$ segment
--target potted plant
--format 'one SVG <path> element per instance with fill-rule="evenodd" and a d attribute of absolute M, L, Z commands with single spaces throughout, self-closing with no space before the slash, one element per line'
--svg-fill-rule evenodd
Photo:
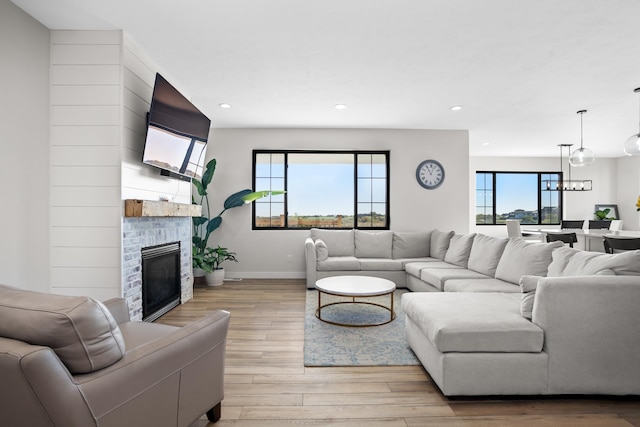
<path fill-rule="evenodd" d="M 225 261 L 232 261 L 237 262 L 236 256 L 236 252 L 231 252 L 226 248 L 218 246 L 217 248 L 213 248 L 209 247 L 205 248 L 204 254 L 201 258 L 201 266 L 205 272 L 205 279 L 208 286 L 217 286 L 222 284 L 224 280 L 225 272 L 224 268 L 220 265 Z"/>
<path fill-rule="evenodd" d="M 606 208 L 604 209 L 595 211 L 594 214 L 597 220 L 614 220 L 617 218 L 613 217 L 607 217 L 611 210 L 610 208 Z"/>
<path fill-rule="evenodd" d="M 193 204 L 199 204 L 203 206 L 203 214 L 199 217 L 193 217 L 192 255 L 194 274 L 195 277 L 202 276 L 211 270 L 215 270 L 217 267 L 212 267 L 207 261 L 213 259 L 213 253 L 226 248 L 213 248 L 209 247 L 208 243 L 211 233 L 221 226 L 223 213 L 230 209 L 243 206 L 271 194 L 275 195 L 284 193 L 281 191 L 260 191 L 254 192 L 249 189 L 244 189 L 229 196 L 224 202 L 222 211 L 214 217 L 211 217 L 208 195 L 208 188 L 212 181 L 215 171 L 217 163 L 216 159 L 213 159 L 208 162 L 202 175 L 202 180 L 194 179 L 192 181 L 197 190 L 199 201 L 192 197 Z M 227 252 L 232 255 L 235 261 L 235 253 Z M 226 258 L 219 262 L 226 260 L 233 260 L 230 258 Z"/>

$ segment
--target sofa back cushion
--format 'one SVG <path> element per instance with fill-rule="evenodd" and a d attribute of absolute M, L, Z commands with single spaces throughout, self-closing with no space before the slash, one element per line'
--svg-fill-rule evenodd
<path fill-rule="evenodd" d="M 536 243 L 530 242 L 517 238 L 510 238 L 506 245 L 496 269 L 495 278 L 500 279 L 515 284 L 519 284 L 520 279 L 523 275 L 546 276 L 550 264 L 552 260 L 552 253 L 555 248 L 561 247 L 563 243 L 558 241 L 550 243 Z"/>
<path fill-rule="evenodd" d="M 431 231 L 426 232 L 394 232 L 393 236 L 392 255 L 394 259 L 411 258 L 415 258 L 430 257 L 430 247 Z"/>
<path fill-rule="evenodd" d="M 610 274 L 621 275 L 640 275 L 640 250 L 609 254 L 594 252 L 581 251 L 569 248 L 559 248 L 553 251 L 553 261 L 549 267 L 549 276 L 558 277 Z"/>
<path fill-rule="evenodd" d="M 387 258 L 391 259 L 392 253 L 393 231 L 370 232 L 358 230 L 355 230 L 355 256 L 359 258 Z"/>
<path fill-rule="evenodd" d="M 341 256 L 355 256 L 355 249 L 354 230 L 325 230 L 312 228 L 310 231 L 310 236 L 314 241 L 318 239 L 322 240 L 326 244 L 328 251 L 328 256 L 332 257 Z"/>
<path fill-rule="evenodd" d="M 447 250 L 448 250 L 451 238 L 455 235 L 454 231 L 443 232 L 436 229 L 431 232 L 430 247 L 430 257 L 436 258 L 444 260 Z"/>
<path fill-rule="evenodd" d="M 125 352 L 124 340 L 116 322 L 104 304 L 87 297 L 75 297 L 35 292 L 0 285 L 0 336 L 27 342 L 28 344 L 50 347 L 72 374 L 87 373 L 107 367 L 121 359 Z"/>
<path fill-rule="evenodd" d="M 480 273 L 493 277 L 495 277 L 496 270 L 508 240 L 507 238 L 500 238 L 481 234 L 477 234 L 474 239 L 471 249 L 467 268 Z"/>
<path fill-rule="evenodd" d="M 449 247 L 445 255 L 444 261 L 464 268 L 467 268 L 470 253 L 475 236 L 475 233 L 465 235 L 455 235 L 451 237 Z"/>

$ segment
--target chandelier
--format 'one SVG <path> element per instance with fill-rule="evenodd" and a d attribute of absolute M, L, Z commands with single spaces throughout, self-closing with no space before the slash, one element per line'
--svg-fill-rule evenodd
<path fill-rule="evenodd" d="M 571 166 L 568 167 L 568 179 L 556 180 L 542 180 L 543 191 L 592 191 L 592 180 L 571 180 Z M 560 171 L 564 179 L 563 165 L 564 163 L 563 158 L 563 151 L 566 146 L 567 150 L 567 153 L 570 153 L 570 147 L 574 144 L 559 144 L 560 150 Z"/>

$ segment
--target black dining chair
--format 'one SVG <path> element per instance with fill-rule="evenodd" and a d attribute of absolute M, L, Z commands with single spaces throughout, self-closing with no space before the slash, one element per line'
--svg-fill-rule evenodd
<path fill-rule="evenodd" d="M 591 229 L 609 229 L 611 225 L 611 220 L 589 220 L 588 224 L 588 228 Z"/>
<path fill-rule="evenodd" d="M 546 238 L 547 242 L 561 241 L 568 244 L 573 249 L 573 243 L 577 243 L 577 236 L 575 232 L 571 232 L 569 233 L 547 233 Z"/>
<path fill-rule="evenodd" d="M 605 252 L 613 254 L 616 251 L 624 251 L 640 249 L 640 238 L 636 238 L 614 237 L 604 236 L 603 239 Z"/>
<path fill-rule="evenodd" d="M 561 229 L 582 229 L 584 225 L 584 220 L 561 220 Z"/>

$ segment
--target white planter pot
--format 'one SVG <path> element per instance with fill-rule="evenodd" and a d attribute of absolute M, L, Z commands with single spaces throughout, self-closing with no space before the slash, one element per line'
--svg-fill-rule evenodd
<path fill-rule="evenodd" d="M 224 280 L 225 272 L 224 268 L 216 270 L 213 271 L 213 272 L 205 274 L 205 279 L 208 286 L 217 286 L 222 285 Z"/>
<path fill-rule="evenodd" d="M 193 270 L 193 277 L 204 277 L 206 273 L 205 271 L 200 268 L 196 267 L 194 267 Z"/>

